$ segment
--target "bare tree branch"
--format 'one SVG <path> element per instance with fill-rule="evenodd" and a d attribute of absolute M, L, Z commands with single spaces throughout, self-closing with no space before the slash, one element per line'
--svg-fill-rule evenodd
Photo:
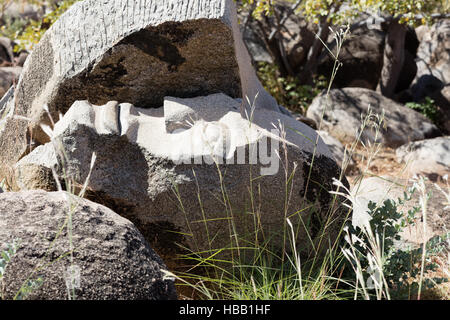
<path fill-rule="evenodd" d="M 287 12 L 285 16 L 281 19 L 280 24 L 282 27 L 286 23 L 287 19 L 291 16 L 303 1 L 304 0 L 297 0 L 295 4 L 293 4 Z M 278 30 L 276 29 L 272 31 L 272 32 L 269 36 L 268 40 L 271 41 L 273 38 L 278 32 Z"/>

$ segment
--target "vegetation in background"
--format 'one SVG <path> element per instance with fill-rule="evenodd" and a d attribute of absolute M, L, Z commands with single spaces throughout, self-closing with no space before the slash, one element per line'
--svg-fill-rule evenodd
<path fill-rule="evenodd" d="M 188 271 L 173 273 L 165 270 L 167 276 L 178 279 L 180 286 L 187 286 L 194 290 L 196 299 L 255 300 L 313 300 L 386 299 L 391 300 L 420 298 L 424 291 L 429 291 L 444 282 L 448 282 L 448 277 L 437 277 L 430 275 L 439 265 L 435 261 L 448 254 L 448 245 L 450 234 L 433 237 L 419 246 L 406 246 L 398 242 L 402 231 L 415 225 L 419 218 L 416 214 L 422 210 L 422 218 L 426 225 L 426 202 L 431 195 L 424 188 L 423 178 L 406 191 L 403 197 L 396 201 L 389 199 L 378 205 L 369 201 L 367 205 L 362 204 L 356 193 L 358 188 L 348 190 L 339 180 L 335 180 L 336 190 L 332 194 L 346 197 L 349 201 L 348 207 L 353 213 L 367 215 L 367 223 L 354 226 L 349 221 L 341 227 L 344 236 L 326 254 L 323 258 L 302 256 L 295 240 L 295 232 L 289 218 L 286 218 L 286 238 L 287 246 L 282 250 L 274 248 L 268 239 L 264 241 L 252 239 L 252 235 L 241 235 L 232 230 L 233 240 L 229 247 L 218 248 L 200 252 L 192 251 L 180 258 L 192 267 Z M 385 118 L 372 115 L 370 108 L 359 131 L 363 132 L 368 125 L 378 132 Z M 401 209 L 412 197 L 417 188 L 420 192 L 420 204 L 405 212 Z M 367 163 L 367 168 L 371 167 L 371 161 L 378 150 L 379 144 L 367 147 L 370 154 Z M 291 172 L 286 172 L 286 197 L 289 198 L 291 178 L 295 171 L 295 167 Z M 235 253 L 230 260 L 218 258 L 219 254 L 231 251 Z M 250 252 L 252 259 L 241 259 L 243 252 Z M 250 199 L 258 199 L 264 195 L 250 193 Z M 183 200 L 176 189 L 181 208 Z M 294 216 L 295 214 L 284 212 L 285 216 Z M 224 202 L 226 203 L 226 189 L 224 189 Z M 257 216 L 259 211 L 248 212 Z M 367 175 L 363 171 L 360 181 Z M 257 224 L 254 236 L 258 234 Z M 204 217 L 205 227 L 208 219 Z M 202 198 L 198 194 L 199 204 Z M 280 214 L 285 210 L 280 207 Z M 208 235 L 213 239 L 215 235 Z M 444 262 L 443 267 L 448 269 Z"/>
<path fill-rule="evenodd" d="M 6 249 L 0 252 L 0 300 L 4 300 L 4 295 L 3 291 L 4 289 L 3 285 L 3 280 L 7 266 L 15 255 L 20 247 L 20 240 L 15 240 L 11 243 L 6 244 Z M 22 300 L 26 299 L 29 294 L 34 290 L 38 288 L 43 284 L 43 280 L 40 276 L 36 279 L 29 279 L 23 284 L 19 290 L 16 295 L 15 300 Z"/>
<path fill-rule="evenodd" d="M 60 1 L 55 1 L 50 4 L 49 13 L 44 14 L 40 20 L 26 20 L 21 18 L 12 20 L 11 17 L 5 17 L 6 22 L 5 25 L 0 28 L 0 35 L 2 35 L 14 39 L 17 44 L 14 49 L 14 51 L 18 52 L 22 50 L 26 50 L 30 51 L 40 40 L 43 35 L 60 16 L 71 6 L 76 2 L 81 0 L 64 0 Z M 39 0 L 27 1 L 32 4 L 43 6 L 45 1 Z"/>
<path fill-rule="evenodd" d="M 438 116 L 439 113 L 437 108 L 434 104 L 434 100 L 429 97 L 426 97 L 424 101 L 422 103 L 410 102 L 406 103 L 405 105 L 409 108 L 419 112 L 428 118 L 433 122 L 435 123 L 438 119 L 437 120 Z"/>
<path fill-rule="evenodd" d="M 406 214 L 399 210 L 399 206 L 410 200 L 415 190 L 411 188 L 409 196 L 405 191 L 405 198 L 397 201 L 388 198 L 380 207 L 370 201 L 368 205 L 370 218 L 371 217 L 369 230 L 363 230 L 364 227 L 355 227 L 350 223 L 348 227 L 345 247 L 350 262 L 354 264 L 357 259 L 361 269 L 355 272 L 361 272 L 361 279 L 368 279 L 367 292 L 376 297 L 377 293 L 387 293 L 382 298 L 399 299 L 409 299 L 418 294 L 420 283 L 419 276 L 421 272 L 422 258 L 425 254 L 423 269 L 424 276 L 424 287 L 429 290 L 444 282 L 448 282 L 448 279 L 427 276 L 427 274 L 437 270 L 438 266 L 432 258 L 442 253 L 445 249 L 446 241 L 450 234 L 434 237 L 427 242 L 425 251 L 420 247 L 414 248 L 410 245 L 405 248 L 400 247 L 397 242 L 401 240 L 400 233 L 408 227 L 413 227 L 419 218 L 415 215 L 421 210 L 420 206 L 413 207 Z M 376 262 L 376 253 L 381 258 L 379 266 Z M 382 289 L 384 281 L 386 288 Z"/>
<path fill-rule="evenodd" d="M 449 0 L 443 0 L 321 0 L 289 0 L 293 5 L 284 13 L 276 9 L 277 1 L 265 0 L 243 0 L 244 7 L 249 11 L 249 19 L 264 19 L 265 24 L 258 23 L 259 33 L 263 35 L 266 48 L 284 76 L 288 75 L 297 77 L 301 84 L 312 84 L 314 77 L 317 73 L 318 60 L 324 49 L 322 41 L 327 42 L 330 32 L 330 26 L 335 25 L 350 24 L 355 21 L 355 18 L 366 12 L 380 13 L 378 18 L 383 25 L 386 32 L 383 66 L 378 86 L 383 95 L 390 98 L 394 96 L 397 84 L 405 57 L 405 48 L 404 44 L 408 25 L 415 26 L 422 24 L 429 24 L 434 20 L 449 17 Z M 307 53 L 306 58 L 299 70 L 294 70 L 287 57 L 287 53 L 283 43 L 283 39 L 280 35 L 285 26 L 287 19 L 291 15 L 300 15 L 318 25 L 317 36 Z M 261 13 L 267 13 L 272 15 L 273 19 L 264 18 Z"/>
<path fill-rule="evenodd" d="M 16 240 L 11 243 L 6 245 L 6 250 L 0 251 L 0 300 L 4 299 L 3 298 L 3 280 L 6 268 L 6 267 L 16 253 L 19 246 L 19 241 Z"/>
<path fill-rule="evenodd" d="M 312 101 L 320 92 L 328 87 L 328 81 L 323 75 L 313 79 L 313 85 L 301 84 L 297 77 L 289 76 L 284 77 L 280 76 L 276 66 L 272 64 L 262 62 L 258 64 L 257 74 L 264 87 L 277 101 L 281 105 L 296 113 L 305 114 L 308 107 L 312 102 Z"/>

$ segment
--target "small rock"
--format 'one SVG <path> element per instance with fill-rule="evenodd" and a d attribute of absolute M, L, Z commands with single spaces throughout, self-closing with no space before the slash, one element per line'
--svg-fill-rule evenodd
<path fill-rule="evenodd" d="M 343 162 L 344 160 L 345 148 L 340 141 L 335 138 L 325 131 L 317 131 L 320 136 L 328 146 L 330 150 L 340 167 L 342 168 Z M 346 170 L 351 169 L 354 165 L 355 164 L 352 158 L 348 159 L 348 155 L 347 153 L 348 164 Z"/>
<path fill-rule="evenodd" d="M 5 95 L 8 90 L 13 84 L 13 83 L 18 81 L 21 73 L 22 69 L 21 67 L 0 67 L 0 99 Z"/>
<path fill-rule="evenodd" d="M 29 55 L 29 53 L 25 51 L 21 51 L 18 56 L 14 58 L 14 63 L 16 66 L 23 67 L 24 64 Z"/>
<path fill-rule="evenodd" d="M 432 183 L 426 181 L 425 185 L 427 192 L 431 191 L 431 197 L 428 202 L 427 209 L 427 231 L 424 235 L 424 229 L 421 210 L 415 215 L 418 219 L 415 227 L 406 228 L 401 235 L 403 244 L 418 245 L 436 235 L 441 235 L 448 232 L 447 228 L 450 223 L 450 208 L 444 209 L 447 200 L 445 195 Z M 352 186 L 353 191 L 356 187 L 358 190 L 356 197 L 361 204 L 371 201 L 381 206 L 385 200 L 390 199 L 398 203 L 398 199 L 404 199 L 404 192 L 408 192 L 408 188 L 413 186 L 413 182 L 388 176 L 383 176 L 379 177 L 372 177 L 363 179 L 360 185 Z M 414 207 L 420 207 L 420 192 L 417 190 L 413 193 L 411 201 L 406 201 L 404 205 L 398 205 L 398 211 L 403 212 L 404 216 Z M 353 221 L 367 220 L 368 216 L 363 216 L 360 212 L 359 216 L 353 216 Z"/>
<path fill-rule="evenodd" d="M 417 174 L 417 175 L 422 174 L 427 176 L 432 180 L 437 180 L 438 178 L 450 173 L 450 136 L 443 137 L 437 137 L 437 138 L 418 141 L 406 144 L 400 147 L 396 150 L 397 162 L 404 162 L 408 164 L 408 168 L 407 169 L 412 175 Z"/>

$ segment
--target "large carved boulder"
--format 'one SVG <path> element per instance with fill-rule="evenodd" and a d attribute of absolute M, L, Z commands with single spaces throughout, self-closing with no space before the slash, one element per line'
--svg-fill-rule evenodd
<path fill-rule="evenodd" d="M 253 101 L 258 93 L 255 106 L 271 110 L 279 110 L 275 100 L 264 89 L 257 78 L 239 31 L 234 1 L 228 0 L 195 1 L 181 0 L 152 0 L 108 1 L 85 0 L 74 4 L 45 34 L 25 63 L 22 76 L 15 91 L 14 98 L 7 104 L 12 116 L 0 126 L 6 128 L 0 138 L 0 149 L 10 151 L 0 156 L 0 177 L 33 147 L 49 141 L 40 128 L 40 122 L 50 123 L 43 105 L 48 105 L 49 112 L 56 119 L 59 112 L 64 114 L 76 100 L 87 100 L 95 104 L 103 104 L 111 100 L 130 103 L 143 108 L 162 107 L 164 96 L 191 97 L 222 92 L 234 98 L 248 98 Z"/>
<path fill-rule="evenodd" d="M 9 192 L 0 194 L 0 250 L 6 250 L 6 245 L 18 241 L 17 252 L 7 266 L 2 280 L 4 299 L 23 298 L 45 300 L 59 300 L 63 299 L 73 298 L 84 300 L 120 300 L 147 299 L 158 300 L 177 299 L 173 280 L 165 279 L 162 269 L 168 269 L 131 222 L 103 206 L 65 192 L 28 191 L 19 193 Z"/>
<path fill-rule="evenodd" d="M 253 110 L 249 121 L 240 115 L 240 102 L 222 93 L 194 98 L 165 97 L 163 108 L 141 109 L 125 103 L 110 102 L 103 106 L 96 106 L 84 101 L 76 102 L 55 126 L 52 141 L 35 149 L 15 166 L 17 189 L 44 188 L 48 190 L 55 188 L 52 170 L 79 186 L 83 184 L 89 173 L 92 153 L 96 152 L 97 158 L 89 180 L 88 197 L 111 208 L 133 221 L 149 240 L 155 249 L 168 263 L 180 244 L 194 251 L 225 248 L 236 244 L 230 234 L 252 235 L 255 229 L 260 231 L 265 239 L 271 239 L 274 246 L 280 245 L 282 238 L 280 231 L 286 223 L 285 211 L 297 228 L 299 247 L 304 254 L 311 253 L 310 237 L 316 246 L 322 238 L 322 244 L 333 243 L 345 218 L 342 208 L 332 207 L 332 178 L 339 178 L 340 170 L 328 148 L 313 129 L 279 112 L 267 110 Z M 273 125 L 284 128 L 285 134 L 278 134 Z M 290 198 L 285 206 L 285 196 Z M 65 157 L 59 151 L 65 149 Z M 315 249 L 325 249 L 320 245 Z M 292 173 L 292 180 L 287 180 Z"/>

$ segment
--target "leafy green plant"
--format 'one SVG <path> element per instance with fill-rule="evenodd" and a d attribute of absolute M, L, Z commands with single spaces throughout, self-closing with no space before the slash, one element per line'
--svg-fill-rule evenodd
<path fill-rule="evenodd" d="M 22 28 L 18 27 L 12 28 L 13 30 L 19 28 L 15 32 L 13 37 L 11 37 L 12 30 L 5 30 L 4 32 L 10 34 L 10 37 L 16 39 L 17 44 L 14 49 L 14 51 L 18 52 L 22 50 L 32 50 L 35 45 L 39 42 L 43 35 L 60 16 L 72 5 L 81 0 L 64 0 L 56 3 L 52 5 L 53 9 L 50 13 L 46 14 L 42 19 L 37 21 L 33 20 L 24 27 L 22 25 Z"/>
<path fill-rule="evenodd" d="M 421 103 L 413 102 L 409 102 L 404 105 L 409 108 L 419 112 L 434 122 L 437 120 L 438 116 L 438 110 L 434 103 L 435 101 L 429 97 L 426 97 L 424 101 Z"/>
<path fill-rule="evenodd" d="M 380 207 L 370 201 L 368 205 L 370 218 L 368 231 L 364 227 L 349 225 L 345 247 L 350 248 L 353 253 L 350 260 L 357 261 L 359 265 L 360 279 L 368 279 L 366 286 L 368 294 L 382 287 L 384 282 L 387 287 L 383 289 L 386 293 L 386 298 L 395 299 L 405 299 L 420 291 L 422 275 L 436 270 L 438 266 L 434 263 L 432 258 L 443 251 L 448 235 L 434 237 L 426 242 L 426 246 L 422 246 L 415 248 L 401 248 L 395 244 L 400 239 L 400 233 L 408 226 L 414 226 L 417 220 L 416 214 L 421 210 L 421 206 L 415 206 L 405 214 L 399 210 L 399 206 L 410 200 L 415 188 L 410 188 L 410 194 L 404 193 L 404 198 L 396 201 L 387 198 Z M 432 278 L 428 277 L 423 280 L 423 285 L 427 290 L 449 280 L 442 278 Z M 371 258 L 378 254 L 381 258 L 381 265 L 376 266 Z"/>
<path fill-rule="evenodd" d="M 29 22 L 22 18 L 15 18 L 15 19 L 9 16 L 7 16 L 3 18 L 3 24 L 0 28 L 0 36 L 5 37 L 12 39 L 15 39 L 17 36 L 19 34 L 25 29 Z"/>
<path fill-rule="evenodd" d="M 2 284 L 3 279 L 6 269 L 6 267 L 16 253 L 18 248 L 19 248 L 19 240 L 15 240 L 11 243 L 7 244 L 7 249 L 2 251 L 0 251 L 0 283 L 1 287 L 0 294 L 0 298 L 3 299 L 3 282 Z"/>
<path fill-rule="evenodd" d="M 0 291 L 0 300 L 4 300 L 3 289 L 3 284 L 2 282 L 6 271 L 6 267 L 11 261 L 13 257 L 17 252 L 20 246 L 20 240 L 15 240 L 11 243 L 7 244 L 7 249 L 0 252 L 0 286 L 1 284 Z M 29 279 L 22 285 L 13 300 L 25 300 L 32 291 L 40 287 L 43 283 L 43 277 L 39 277 L 35 279 Z"/>
<path fill-rule="evenodd" d="M 313 85 L 302 85 L 297 77 L 290 76 L 284 77 L 279 77 L 276 65 L 265 63 L 259 63 L 258 70 L 258 76 L 266 90 L 276 99 L 279 104 L 284 106 L 294 112 L 304 114 L 314 98 L 323 90 L 328 87 L 328 81 L 323 75 L 313 79 Z"/>

